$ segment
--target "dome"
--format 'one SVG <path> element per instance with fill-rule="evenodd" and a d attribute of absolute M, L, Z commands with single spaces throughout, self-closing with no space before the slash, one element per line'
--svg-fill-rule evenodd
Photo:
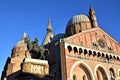
<path fill-rule="evenodd" d="M 26 32 L 24 32 L 22 39 L 14 46 L 17 47 L 26 47 L 27 45 L 25 42 L 25 38 L 28 38 L 26 36 Z"/>
<path fill-rule="evenodd" d="M 73 24 L 80 22 L 83 22 L 90 21 L 88 17 L 88 16 L 81 14 L 82 15 L 77 15 L 72 17 L 72 20 L 71 18 L 67 24 L 67 28 L 68 27 Z"/>
<path fill-rule="evenodd" d="M 28 45 L 24 42 L 24 39 L 20 40 L 15 46 L 16 47 L 24 47 Z"/>

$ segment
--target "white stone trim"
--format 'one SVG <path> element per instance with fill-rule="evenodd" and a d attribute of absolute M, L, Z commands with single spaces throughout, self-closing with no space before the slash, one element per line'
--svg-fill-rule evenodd
<path fill-rule="evenodd" d="M 120 78 L 119 74 L 120 70 L 120 69 L 119 67 L 117 74 Z"/>
<path fill-rule="evenodd" d="M 44 60 L 40 60 L 36 59 L 25 58 L 25 61 L 23 62 L 31 62 L 41 64 L 48 64 L 48 61 Z"/>
<path fill-rule="evenodd" d="M 94 80 L 94 76 L 91 69 L 85 62 L 81 61 L 78 61 L 74 63 L 70 70 L 70 80 L 72 80 L 73 73 L 72 75 L 73 69 L 74 69 L 76 65 L 81 64 L 81 63 L 84 64 L 89 71 L 91 75 L 92 79 L 93 80 Z"/>
<path fill-rule="evenodd" d="M 106 56 L 106 53 L 109 57 L 111 54 L 112 58 L 113 56 L 118 57 L 120 58 L 120 55 L 116 54 L 114 54 L 107 52 L 101 51 L 93 48 L 85 47 L 87 46 L 82 46 L 78 44 L 74 44 L 67 42 L 65 42 L 65 48 L 68 49 L 66 48 L 70 45 L 72 48 L 72 50 L 75 46 L 79 51 L 79 47 L 80 48 L 84 51 L 85 48 L 88 52 L 90 49 L 93 53 L 94 50 L 97 54 L 98 52 L 102 54 L 103 52 Z"/>

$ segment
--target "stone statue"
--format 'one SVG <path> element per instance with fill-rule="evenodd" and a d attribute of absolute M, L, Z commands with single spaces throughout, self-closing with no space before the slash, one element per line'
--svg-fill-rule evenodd
<path fill-rule="evenodd" d="M 28 38 L 26 38 L 25 41 L 26 44 L 27 42 L 27 47 L 29 52 L 31 53 L 31 57 L 37 59 L 41 59 L 45 60 L 45 52 L 49 52 L 47 48 L 46 50 L 43 46 L 38 46 L 38 39 L 36 37 L 34 41 L 32 41 Z"/>

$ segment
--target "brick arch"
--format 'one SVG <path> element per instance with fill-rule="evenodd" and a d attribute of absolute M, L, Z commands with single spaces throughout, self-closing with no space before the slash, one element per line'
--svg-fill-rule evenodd
<path fill-rule="evenodd" d="M 100 64 L 99 64 L 97 65 L 96 66 L 94 72 L 97 79 L 100 80 L 108 80 L 108 76 L 109 78 L 108 73 L 104 66 Z M 98 79 L 99 76 L 101 79 Z M 99 73 L 99 74 L 96 73 L 100 72 Z M 100 76 L 101 74 L 101 78 Z"/>
<path fill-rule="evenodd" d="M 70 78 L 71 80 L 73 76 L 73 72 L 76 66 L 79 66 L 80 70 L 81 69 L 86 73 L 88 80 L 94 80 L 94 76 L 92 71 L 90 67 L 84 62 L 80 61 L 76 61 L 78 62 L 75 62 L 71 68 L 70 73 Z"/>

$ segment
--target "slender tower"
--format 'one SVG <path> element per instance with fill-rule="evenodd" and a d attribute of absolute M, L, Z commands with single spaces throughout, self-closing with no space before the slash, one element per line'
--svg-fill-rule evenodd
<path fill-rule="evenodd" d="M 98 27 L 98 25 L 95 13 L 94 9 L 91 7 L 90 8 L 89 12 L 90 16 L 91 22 L 93 28 Z"/>
<path fill-rule="evenodd" d="M 51 21 L 49 17 L 48 22 L 47 33 L 42 43 L 43 46 L 51 42 L 51 40 L 54 36 L 53 32 L 52 34 L 52 30 Z"/>

